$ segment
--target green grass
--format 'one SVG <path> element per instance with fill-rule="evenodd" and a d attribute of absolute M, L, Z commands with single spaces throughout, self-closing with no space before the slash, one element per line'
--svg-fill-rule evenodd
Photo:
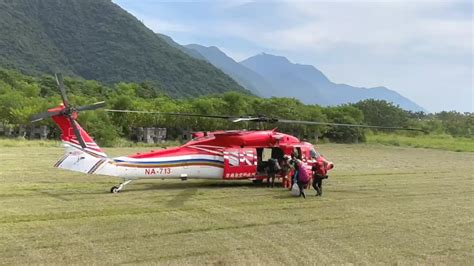
<path fill-rule="evenodd" d="M 0 148 L 21 147 L 59 147 L 61 144 L 61 142 L 56 140 L 30 140 L 22 138 L 1 138 L 0 136 Z"/>
<path fill-rule="evenodd" d="M 194 264 L 338 264 L 347 263 L 366 264 L 383 263 L 418 264 L 471 264 L 474 259 L 472 249 L 473 239 L 473 169 L 474 153 L 455 152 L 374 145 L 341 145 L 329 144 L 319 146 L 321 152 L 336 163 L 336 167 L 325 184 L 323 198 L 315 198 L 312 189 L 307 200 L 291 197 L 288 192 L 280 188 L 271 189 L 248 182 L 147 180 L 133 182 L 120 194 L 109 194 L 108 189 L 119 181 L 112 178 L 83 175 L 53 168 L 52 164 L 62 155 L 62 149 L 54 147 L 0 147 L 0 262 L 6 264 L 104 264 L 127 263 Z M 114 156 L 135 152 L 141 148 L 115 148 L 105 151 Z"/>
<path fill-rule="evenodd" d="M 444 150 L 455 151 L 463 151 L 474 152 L 474 138 L 455 138 L 451 136 L 447 135 L 430 135 L 408 136 L 392 134 L 367 134 L 367 143 L 374 143 L 393 146 L 403 146 L 419 148 L 428 148 Z"/>

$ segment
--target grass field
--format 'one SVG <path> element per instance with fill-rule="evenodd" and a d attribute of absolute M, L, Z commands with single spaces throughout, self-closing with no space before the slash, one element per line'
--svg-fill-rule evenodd
<path fill-rule="evenodd" d="M 455 138 L 449 135 L 428 135 L 408 136 L 397 134 L 385 134 L 379 133 L 377 134 L 367 134 L 367 143 L 372 144 L 380 144 L 394 146 L 400 146 L 420 148 L 428 148 L 444 150 L 463 152 L 474 152 L 474 138 L 467 138 L 457 137 Z"/>
<path fill-rule="evenodd" d="M 335 162 L 336 167 L 326 183 L 323 198 L 315 198 L 312 190 L 308 199 L 290 197 L 288 192 L 280 188 L 271 189 L 246 182 L 198 181 L 137 181 L 118 194 L 109 194 L 108 189 L 119 181 L 110 178 L 83 175 L 52 168 L 52 164 L 62 155 L 62 149 L 55 147 L 0 147 L 0 264 L 130 263 L 195 264 L 237 264 L 356 263 L 360 264 L 387 263 L 420 263 L 473 264 L 474 224 L 473 153 L 455 152 L 374 145 L 343 145 L 327 144 L 320 147 L 321 152 Z M 106 149 L 110 155 L 128 154 L 140 148 Z"/>

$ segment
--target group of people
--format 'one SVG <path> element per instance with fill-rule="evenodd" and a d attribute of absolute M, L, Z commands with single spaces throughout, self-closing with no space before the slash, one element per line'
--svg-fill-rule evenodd
<path fill-rule="evenodd" d="M 295 154 L 291 154 L 291 157 L 285 155 L 280 162 L 274 158 L 269 159 L 266 170 L 268 178 L 267 179 L 267 185 L 273 187 L 277 173 L 280 173 L 283 178 L 284 187 L 289 187 L 291 190 L 296 183 L 299 190 L 299 197 L 307 198 L 304 190 L 312 178 L 312 186 L 316 192 L 316 196 L 322 196 L 322 180 L 328 178 L 327 171 L 324 160 L 321 157 L 317 158 L 313 158 L 315 161 L 311 169 L 311 175 L 308 174 L 305 163 L 297 158 L 296 158 Z"/>

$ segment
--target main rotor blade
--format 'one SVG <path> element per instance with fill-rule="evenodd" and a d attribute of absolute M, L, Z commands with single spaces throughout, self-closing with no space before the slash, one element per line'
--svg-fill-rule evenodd
<path fill-rule="evenodd" d="M 393 127 L 383 126 L 361 125 L 363 124 L 353 124 L 337 123 L 323 122 L 309 121 L 295 120 L 277 119 L 277 121 L 275 122 L 286 123 L 298 124 L 315 125 L 326 125 L 331 126 L 348 127 L 367 128 L 380 129 L 397 130 L 418 131 L 426 133 L 428 133 L 426 130 L 415 128 Z"/>
<path fill-rule="evenodd" d="M 53 112 L 44 112 L 33 115 L 30 119 L 31 124 L 32 123 L 40 121 L 46 118 L 52 117 L 53 116 L 58 115 L 62 112 L 60 111 L 55 111 Z"/>
<path fill-rule="evenodd" d="M 252 117 L 252 116 L 243 117 L 223 115 L 209 115 L 186 113 L 170 113 L 166 112 L 144 111 L 126 110 L 122 110 L 104 109 L 108 112 L 127 113 L 131 113 L 154 114 L 165 115 L 184 116 L 195 117 L 214 118 L 231 120 L 233 122 L 238 122 L 249 121 L 253 122 L 282 123 L 296 124 L 317 125 L 322 125 L 344 127 L 370 128 L 377 129 L 399 130 L 418 131 L 428 133 L 426 130 L 415 128 L 393 127 L 381 126 L 376 126 L 357 124 L 334 123 L 326 122 L 309 121 L 299 120 L 295 120 L 281 119 L 269 117 L 261 116 Z"/>
<path fill-rule="evenodd" d="M 264 122 L 273 123 L 278 122 L 278 119 L 274 118 L 264 117 L 252 117 L 248 116 L 250 117 L 234 117 L 232 120 L 232 122 L 241 122 L 245 121 L 256 122 Z"/>
<path fill-rule="evenodd" d="M 63 77 L 61 73 L 56 73 L 55 76 L 58 87 L 60 91 L 61 97 L 63 101 L 64 106 L 67 108 L 69 105 L 66 93 L 64 86 Z"/>
<path fill-rule="evenodd" d="M 86 148 L 87 147 L 85 142 L 84 141 L 82 137 L 75 121 L 72 116 L 69 115 L 68 117 L 71 124 L 73 128 L 74 132 L 75 135 L 82 148 Z"/>
<path fill-rule="evenodd" d="M 180 116 L 197 117 L 208 118 L 223 119 L 230 120 L 233 122 L 251 121 L 260 122 L 275 122 L 274 118 L 259 117 L 245 116 L 238 117 L 240 116 L 220 115 L 209 115 L 203 114 L 187 113 L 165 112 L 151 111 L 129 110 L 106 109 L 103 109 L 108 112 L 125 113 L 129 113 L 150 114 L 165 115 Z"/>
<path fill-rule="evenodd" d="M 82 106 L 76 108 L 77 113 L 78 112 L 83 111 L 94 110 L 96 109 L 105 107 L 106 105 L 105 101 L 101 101 L 101 102 L 94 103 L 90 105 Z"/>
<path fill-rule="evenodd" d="M 125 110 L 107 109 L 103 109 L 108 112 L 125 113 L 131 113 L 152 114 L 165 115 L 180 116 L 199 117 L 208 118 L 229 119 L 237 118 L 232 116 L 218 115 L 205 115 L 201 114 L 185 113 L 164 112 L 153 111 L 149 111 L 129 110 Z"/>

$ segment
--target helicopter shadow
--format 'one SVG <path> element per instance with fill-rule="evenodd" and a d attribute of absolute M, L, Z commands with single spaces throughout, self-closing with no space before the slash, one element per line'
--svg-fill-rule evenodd
<path fill-rule="evenodd" d="M 266 188 L 266 184 L 256 184 L 248 182 L 242 181 L 234 181 L 236 182 L 231 181 L 219 182 L 204 181 L 200 182 L 187 182 L 175 183 L 177 182 L 169 183 L 140 183 L 141 187 L 130 188 L 126 190 L 133 191 L 163 190 L 182 189 L 213 189 L 236 188 L 247 188 L 251 189 L 262 188 Z"/>
<path fill-rule="evenodd" d="M 165 204 L 169 207 L 176 208 L 177 208 L 181 207 L 194 196 L 197 194 L 198 190 L 198 188 L 193 187 L 195 188 L 185 189 L 183 190 Z"/>
<path fill-rule="evenodd" d="M 52 193 L 48 191 L 38 191 L 39 194 L 49 197 L 59 200 L 64 201 L 70 201 L 72 200 L 68 198 L 63 196 L 64 195 L 68 196 L 67 195 L 69 194 L 66 194 Z"/>
<path fill-rule="evenodd" d="M 243 181 L 234 181 L 236 182 L 228 181 L 223 182 L 209 181 L 197 181 L 193 182 L 184 182 L 162 183 L 142 183 L 140 187 L 127 189 L 130 191 L 153 191 L 176 190 L 182 190 L 166 203 L 167 207 L 178 208 L 183 206 L 197 194 L 200 189 L 216 189 L 237 188 L 256 189 L 260 189 L 267 188 L 267 185 L 265 183 L 257 184 L 249 182 Z"/>

